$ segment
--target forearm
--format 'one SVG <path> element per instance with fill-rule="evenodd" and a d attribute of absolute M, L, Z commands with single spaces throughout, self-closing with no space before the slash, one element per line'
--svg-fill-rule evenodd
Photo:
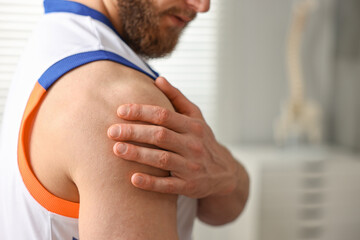
<path fill-rule="evenodd" d="M 235 177 L 237 184 L 235 189 L 231 193 L 224 195 L 211 196 L 204 198 L 198 200 L 198 211 L 197 215 L 200 220 L 211 225 L 222 225 L 230 222 L 236 219 L 240 214 L 243 210 L 247 201 L 249 193 L 249 177 L 244 167 L 238 162 L 238 169 Z"/>

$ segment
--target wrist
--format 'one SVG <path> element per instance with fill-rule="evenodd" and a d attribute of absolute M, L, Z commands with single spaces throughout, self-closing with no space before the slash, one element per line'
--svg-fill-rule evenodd
<path fill-rule="evenodd" d="M 242 187 L 242 181 L 248 177 L 245 168 L 233 157 L 231 153 L 228 149 L 221 145 L 220 146 L 222 152 L 220 156 L 222 156 L 222 161 L 226 161 L 227 171 L 228 172 L 225 177 L 224 175 L 219 181 L 223 181 L 221 183 L 217 182 L 217 188 L 213 194 L 210 195 L 213 197 L 224 197 L 233 195 L 237 193 Z"/>
<path fill-rule="evenodd" d="M 234 170 L 232 174 L 232 182 L 229 187 L 229 191 L 227 195 L 233 195 L 238 193 L 242 188 L 243 180 L 247 178 L 247 174 L 246 170 L 244 168 L 239 162 L 234 159 L 235 163 L 233 168 Z M 244 176 L 245 174 L 246 176 Z"/>
<path fill-rule="evenodd" d="M 248 197 L 249 189 L 249 176 L 244 166 L 237 160 L 233 157 L 229 150 L 224 147 L 225 151 L 227 152 L 229 161 L 232 164 L 229 164 L 231 173 L 231 180 L 229 184 L 229 189 L 226 195 L 231 196 L 231 195 L 241 197 L 246 203 L 246 201 Z"/>

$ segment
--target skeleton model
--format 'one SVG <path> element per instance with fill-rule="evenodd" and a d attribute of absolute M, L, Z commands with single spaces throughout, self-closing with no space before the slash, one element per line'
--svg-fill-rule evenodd
<path fill-rule="evenodd" d="M 307 141 L 310 143 L 318 143 L 322 140 L 321 117 L 321 110 L 315 102 L 306 99 L 304 82 L 302 74 L 301 63 L 301 38 L 303 34 L 305 22 L 308 17 L 310 12 L 315 6 L 317 0 L 301 0 L 295 8 L 293 14 L 293 18 L 288 36 L 287 55 L 290 97 L 284 105 L 280 116 L 275 125 L 275 139 L 279 145 L 287 143 L 303 143 Z"/>

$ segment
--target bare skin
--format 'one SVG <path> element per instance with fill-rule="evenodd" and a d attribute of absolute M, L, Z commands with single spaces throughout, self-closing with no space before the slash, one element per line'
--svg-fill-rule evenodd
<path fill-rule="evenodd" d="M 80 206 L 79 225 L 80 239 L 177 239 L 176 218 L 176 204 L 177 196 L 167 194 L 143 191 L 132 186 L 130 180 L 133 173 L 142 172 L 158 176 L 169 176 L 168 172 L 144 165 L 127 161 L 120 161 L 112 152 L 113 141 L 107 138 L 106 131 L 113 121 L 117 121 L 116 110 L 119 104 L 131 102 L 157 105 L 172 110 L 171 104 L 154 84 L 153 80 L 138 72 L 116 63 L 105 61 L 98 61 L 75 69 L 57 81 L 50 89 L 40 108 L 35 121 L 31 137 L 30 152 L 31 164 L 34 172 L 41 183 L 53 194 L 64 199 L 75 202 L 81 202 Z"/>
<path fill-rule="evenodd" d="M 177 112 L 170 111 L 164 108 L 157 106 L 133 104 L 127 104 L 119 107 L 117 113 L 121 119 L 146 122 L 153 125 L 115 124 L 108 129 L 108 137 L 118 141 L 114 147 L 114 153 L 123 159 L 151 166 L 171 172 L 171 177 L 164 178 L 136 172 L 131 178 L 133 186 L 150 191 L 165 193 L 185 195 L 189 197 L 199 199 L 198 217 L 205 222 L 214 225 L 220 225 L 232 221 L 242 212 L 248 197 L 249 179 L 246 171 L 242 165 L 236 161 L 228 150 L 217 142 L 210 128 L 206 123 L 198 107 L 183 96 L 180 91 L 171 86 L 164 78 L 157 78 L 156 84 L 164 93 L 172 103 Z M 156 150 L 129 144 L 124 141 L 152 144 L 163 150 Z"/>

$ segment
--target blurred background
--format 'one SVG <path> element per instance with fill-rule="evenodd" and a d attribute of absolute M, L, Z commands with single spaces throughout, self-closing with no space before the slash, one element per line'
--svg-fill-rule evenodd
<path fill-rule="evenodd" d="M 251 179 L 251 193 L 246 209 L 236 222 L 220 227 L 211 227 L 196 221 L 194 239 L 295 240 L 301 239 L 326 240 L 360 240 L 360 234 L 360 29 L 360 0 L 275 0 L 271 1 L 251 0 L 213 0 L 210 12 L 199 16 L 186 30 L 175 52 L 165 59 L 151 60 L 150 64 L 201 108 L 207 121 L 214 131 L 219 141 L 230 147 L 236 158 L 248 169 Z M 1 116 L 10 82 L 18 60 L 29 36 L 42 13 L 42 2 L 38 0 L 0 0 L 0 112 Z"/>

